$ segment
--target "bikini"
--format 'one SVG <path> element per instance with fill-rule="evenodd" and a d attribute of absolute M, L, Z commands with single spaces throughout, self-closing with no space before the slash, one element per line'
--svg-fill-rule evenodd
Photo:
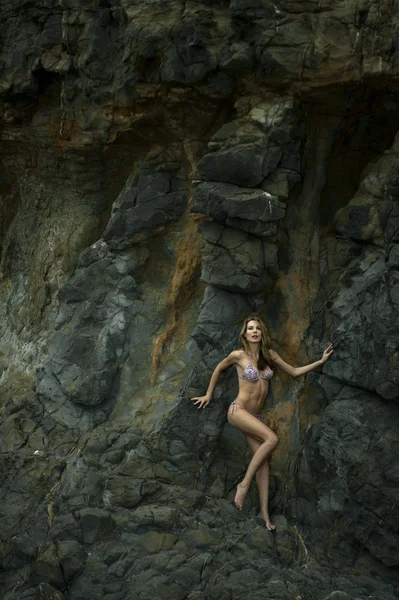
<path fill-rule="evenodd" d="M 242 379 L 254 382 L 258 381 L 261 378 L 267 380 L 272 378 L 274 374 L 273 370 L 268 366 L 266 372 L 263 376 L 260 375 L 258 370 L 253 366 L 250 361 L 248 365 L 242 374 L 241 379 Z"/>
<path fill-rule="evenodd" d="M 275 372 L 268 366 L 266 371 L 264 375 L 260 375 L 258 370 L 254 367 L 250 361 L 240 378 L 248 381 L 255 382 L 261 378 L 265 380 L 268 380 L 272 378 Z M 234 401 L 231 405 L 232 407 L 232 413 L 239 408 L 243 409 L 250 414 L 262 421 L 262 415 L 253 413 L 247 409 L 242 405 Z"/>

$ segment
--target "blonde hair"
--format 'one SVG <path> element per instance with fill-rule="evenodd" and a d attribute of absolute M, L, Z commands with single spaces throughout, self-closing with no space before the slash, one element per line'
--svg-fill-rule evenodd
<path fill-rule="evenodd" d="M 272 367 L 273 363 L 270 354 L 271 343 L 269 333 L 265 324 L 257 313 L 249 314 L 244 321 L 239 336 L 239 341 L 246 353 L 249 354 L 250 350 L 249 344 L 245 336 L 248 323 L 253 320 L 258 322 L 262 333 L 259 351 L 259 358 L 257 366 L 259 370 L 264 370 L 267 366 Z"/>

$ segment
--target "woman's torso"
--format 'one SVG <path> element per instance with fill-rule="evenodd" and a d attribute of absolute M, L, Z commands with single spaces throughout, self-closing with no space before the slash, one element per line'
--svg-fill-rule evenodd
<path fill-rule="evenodd" d="M 242 350 L 242 356 L 236 365 L 239 381 L 239 392 L 236 401 L 249 410 L 257 414 L 261 412 L 264 401 L 268 394 L 269 388 L 269 382 L 273 375 L 273 371 L 268 366 L 260 372 L 257 368 L 257 364 Z"/>

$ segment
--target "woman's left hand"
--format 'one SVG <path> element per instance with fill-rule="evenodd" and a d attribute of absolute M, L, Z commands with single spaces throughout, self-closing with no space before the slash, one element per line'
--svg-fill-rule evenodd
<path fill-rule="evenodd" d="M 323 364 L 325 363 L 332 354 L 334 352 L 333 345 L 334 344 L 330 344 L 326 350 L 324 350 L 321 360 Z"/>

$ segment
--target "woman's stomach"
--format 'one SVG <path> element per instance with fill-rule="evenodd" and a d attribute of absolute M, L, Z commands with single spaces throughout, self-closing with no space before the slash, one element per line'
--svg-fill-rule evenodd
<path fill-rule="evenodd" d="M 256 382 L 240 382 L 240 389 L 236 401 L 249 410 L 257 414 L 261 412 L 264 402 L 268 394 L 269 388 L 269 382 L 260 380 Z"/>

